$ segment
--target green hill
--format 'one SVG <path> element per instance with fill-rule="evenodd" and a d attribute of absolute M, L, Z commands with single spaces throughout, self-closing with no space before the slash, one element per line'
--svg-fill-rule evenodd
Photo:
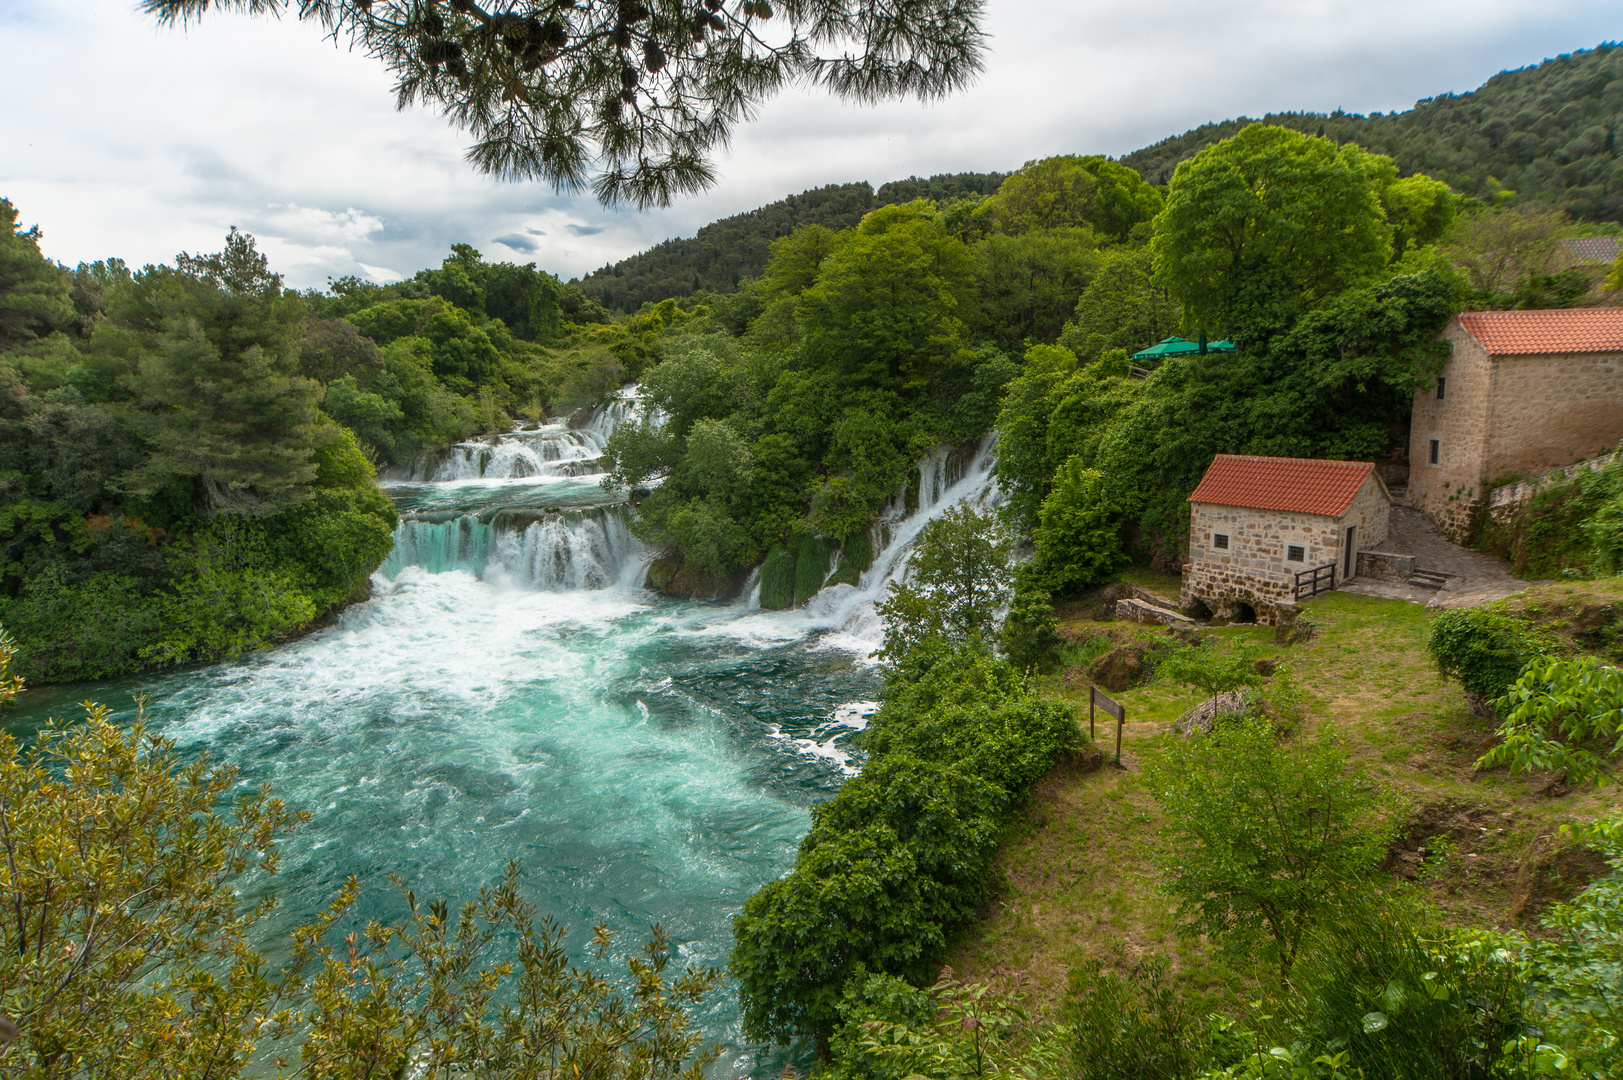
<path fill-rule="evenodd" d="M 1487 201 L 1543 201 L 1591 222 L 1623 220 L 1623 166 L 1617 159 L 1617 130 L 1623 123 L 1623 50 L 1613 43 L 1495 75 L 1476 91 L 1429 98 L 1402 112 L 1369 114 L 1285 112 L 1208 124 L 1128 154 L 1119 159 L 1156 185 L 1164 184 L 1178 163 L 1255 122 L 1275 124 L 1359 145 L 1394 158 L 1405 175 L 1421 171 L 1449 183 L 1456 191 Z M 871 209 L 920 197 L 942 200 L 995 192 L 1005 173 L 958 173 L 886 183 L 876 191 L 867 182 L 823 186 L 702 227 L 694 238 L 669 240 L 639 254 L 593 272 L 579 282 L 585 293 L 606 307 L 629 312 L 649 302 L 705 291 L 732 292 L 741 278 L 757 276 L 766 265 L 771 240 L 814 222 L 835 230 L 852 226 Z"/>
<path fill-rule="evenodd" d="M 702 227 L 693 238 L 673 239 L 585 276 L 579 283 L 584 292 L 607 308 L 635 312 L 645 302 L 656 302 L 671 297 L 684 297 L 698 291 L 732 292 L 741 278 L 758 276 L 767 264 L 770 242 L 804 225 L 818 224 L 834 230 L 854 227 L 864 214 L 879 207 L 924 198 L 940 201 L 966 196 L 992 194 L 1002 182 L 1005 173 L 959 173 L 889 182 L 876 191 L 866 182 L 827 186 L 806 191 L 749 212 L 725 218 Z"/>
<path fill-rule="evenodd" d="M 1475 92 L 1442 95 L 1418 102 L 1413 109 L 1387 114 L 1272 112 L 1259 121 L 1317 134 L 1392 156 L 1404 174 L 1422 172 L 1449 183 L 1455 190 L 1482 200 L 1547 201 L 1582 219 L 1597 221 L 1623 218 L 1623 166 L 1617 159 L 1616 135 L 1623 118 L 1623 50 L 1613 43 L 1494 76 Z M 1165 183 L 1178 163 L 1257 120 L 1243 117 L 1200 127 L 1124 156 L 1121 161 L 1157 185 Z"/>

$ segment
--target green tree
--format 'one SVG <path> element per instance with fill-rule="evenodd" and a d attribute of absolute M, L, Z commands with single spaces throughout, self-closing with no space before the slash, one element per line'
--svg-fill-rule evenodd
<path fill-rule="evenodd" d="M 1560 253 L 1559 241 L 1572 233 L 1568 216 L 1561 211 L 1534 206 L 1521 206 L 1508 209 L 1482 208 L 1460 217 L 1442 242 L 1442 249 L 1456 265 L 1462 267 L 1482 302 L 1493 307 L 1509 307 L 1513 302 L 1513 294 L 1531 278 L 1553 274 Z"/>
<path fill-rule="evenodd" d="M 993 231 L 1014 235 L 1033 230 L 1085 227 L 1114 242 L 1125 242 L 1137 224 L 1150 221 L 1162 208 L 1161 193 L 1145 181 L 1134 170 L 1101 156 L 1063 155 L 1030 162 L 1003 181 L 996 194 L 976 208 L 972 216 Z"/>
<path fill-rule="evenodd" d="M 928 637 L 955 643 L 966 641 L 973 635 L 989 638 L 996 614 L 1009 597 L 1009 542 L 994 517 L 963 505 L 953 506 L 924 527 L 909 558 L 904 579 L 892 582 L 883 601 L 875 606 L 885 624 L 885 645 L 877 655 L 896 662 Z"/>
<path fill-rule="evenodd" d="M 1123 523 L 1103 473 L 1085 467 L 1081 459 L 1074 456 L 1066 460 L 1054 477 L 1052 489 L 1043 501 L 1034 533 L 1035 554 L 1030 564 L 1022 569 L 1022 582 L 1054 594 L 1070 593 L 1104 581 L 1124 563 L 1127 554 L 1121 537 Z"/>
<path fill-rule="evenodd" d="M 814 361 L 840 373 L 853 385 L 876 387 L 917 394 L 951 367 L 963 342 L 966 322 L 974 317 L 972 282 L 973 259 L 967 247 L 944 231 L 933 205 L 920 201 L 874 211 L 865 217 L 850 240 L 824 261 L 819 280 L 802 294 L 799 317 L 805 329 L 807 350 Z"/>
<path fill-rule="evenodd" d="M 1350 770 L 1337 738 L 1326 734 L 1293 750 L 1280 744 L 1268 723 L 1249 719 L 1170 745 L 1164 759 L 1145 769 L 1147 781 L 1164 814 L 1162 867 L 1165 891 L 1177 901 L 1185 932 L 1210 935 L 1232 954 L 1247 955 L 1263 945 L 1286 979 L 1308 933 L 1332 918 L 1368 884 L 1368 877 L 1384 851 L 1390 827 L 1377 819 L 1382 794 L 1363 773 Z"/>
<path fill-rule="evenodd" d="M 979 325 L 986 337 L 1002 345 L 1018 346 L 1027 341 L 1052 343 L 1077 305 L 1078 298 L 1094 279 L 1100 260 L 1097 241 L 1091 229 L 1069 227 L 1026 231 L 1016 236 L 992 234 L 975 246 L 979 265 L 975 280 L 979 296 Z"/>
<path fill-rule="evenodd" d="M 298 14 L 381 61 L 396 80 L 399 103 L 430 105 L 475 137 L 468 158 L 481 171 L 500 177 L 545 180 L 560 190 L 592 189 L 602 201 L 647 208 L 708 187 L 714 181 L 713 153 L 729 141 L 734 125 L 781 89 L 805 80 L 825 87 L 844 100 L 867 103 L 910 97 L 930 100 L 967 85 L 981 67 L 980 8 L 945 0 L 932 0 L 903 9 L 864 0 L 819 0 L 811 4 L 750 0 L 748 7 L 699 11 L 690 4 L 582 0 L 567 7 L 531 0 L 497 12 L 475 2 L 425 6 L 403 0 L 342 0 L 298 6 Z M 284 11 L 285 0 L 143 0 L 142 8 L 167 24 L 188 24 L 212 7 L 252 14 Z"/>
<path fill-rule="evenodd" d="M 37 225 L 25 230 L 18 225 L 18 211 L 9 200 L 0 197 L 0 352 L 4 352 L 25 341 L 50 334 L 53 330 L 72 324 L 74 311 L 70 296 L 70 278 L 66 271 L 45 259 L 39 251 L 40 232 Z"/>
<path fill-rule="evenodd" d="M 211 512 L 255 516 L 270 514 L 306 498 L 316 471 L 314 450 L 337 434 L 318 412 L 319 385 L 296 374 L 301 314 L 296 301 L 282 297 L 280 276 L 271 273 L 252 237 L 232 231 L 222 252 L 205 256 L 179 256 L 176 270 L 160 267 L 143 272 L 110 313 L 110 320 L 137 334 L 138 368 L 125 380 L 138 396 L 137 429 L 151 448 L 147 460 L 126 475 L 122 485 L 133 492 L 151 494 L 175 476 L 198 481 Z"/>
<path fill-rule="evenodd" d="M 0 1048 L 0 1072 L 36 1080 L 102 1075 L 142 1078 L 239 1075 L 282 1004 L 268 966 L 249 944 L 254 924 L 273 907 L 269 898 L 244 906 L 238 888 L 278 868 L 278 841 L 304 818 L 262 789 L 241 794 L 236 769 L 201 758 L 183 761 L 171 742 L 152 735 L 139 722 L 126 730 L 112 722 L 105 707 L 91 705 L 81 726 L 45 729 L 24 748 L 9 734 L 0 734 L 0 893 L 7 915 L 0 923 L 0 985 L 5 986 L 2 1010 L 21 1029 L 21 1038 Z"/>
<path fill-rule="evenodd" d="M 1390 159 L 1283 128 L 1255 123 L 1181 164 L 1167 186 L 1166 207 L 1156 219 L 1152 248 L 1157 276 L 1184 305 L 1189 320 L 1214 332 L 1226 330 L 1247 278 L 1271 270 L 1283 276 L 1308 304 L 1316 303 L 1354 283 L 1378 275 L 1390 261 L 1392 245 L 1379 194 L 1396 174 Z"/>
<path fill-rule="evenodd" d="M 1087 363 L 1097 359 L 1107 349 L 1122 349 L 1132 353 L 1148 347 L 1178 332 L 1181 313 L 1164 286 L 1154 280 L 1150 253 L 1146 248 L 1133 251 L 1104 251 L 1092 280 L 1083 292 L 1057 341 Z"/>

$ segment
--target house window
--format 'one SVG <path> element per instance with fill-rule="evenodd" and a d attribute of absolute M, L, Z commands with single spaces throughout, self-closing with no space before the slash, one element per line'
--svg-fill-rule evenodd
<path fill-rule="evenodd" d="M 1301 546 L 1291 545 L 1287 547 L 1287 560 L 1295 562 L 1305 562 L 1305 549 Z"/>
<path fill-rule="evenodd" d="M 1445 384 L 1446 380 L 1442 377 L 1439 377 L 1436 384 L 1435 399 L 1441 402 L 1445 397 Z"/>
<path fill-rule="evenodd" d="M 1214 533 L 1213 538 L 1213 547 L 1217 549 L 1224 550 L 1229 549 L 1229 542 L 1230 538 L 1228 534 Z"/>
<path fill-rule="evenodd" d="M 1429 440 L 1428 462 L 1432 465 L 1438 465 L 1440 460 L 1440 440 L 1435 438 Z"/>

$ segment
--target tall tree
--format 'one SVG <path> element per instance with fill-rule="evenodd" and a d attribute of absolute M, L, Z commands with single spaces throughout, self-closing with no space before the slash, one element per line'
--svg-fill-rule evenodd
<path fill-rule="evenodd" d="M 868 103 L 906 97 L 930 100 L 966 86 L 982 66 L 981 0 L 920 0 L 905 4 L 850 0 L 743 0 L 732 6 L 713 0 L 701 6 L 682 0 L 521 0 L 511 6 L 456 0 L 300 0 L 297 13 L 381 61 L 395 78 L 399 104 L 428 104 L 476 138 L 467 156 L 481 171 L 504 178 L 545 180 L 563 192 L 589 187 L 606 204 L 628 202 L 640 208 L 668 205 L 675 196 L 703 190 L 715 180 L 712 154 L 727 143 L 735 125 L 776 92 L 801 81 L 821 85 L 845 101 Z M 169 25 L 193 22 L 212 7 L 252 14 L 278 14 L 292 6 L 290 0 L 142 0 L 142 8 Z"/>
<path fill-rule="evenodd" d="M 1391 238 L 1379 194 L 1396 175 L 1390 159 L 1279 127 L 1252 125 L 1179 165 L 1167 188 L 1167 207 L 1156 219 L 1152 247 L 1157 275 L 1183 304 L 1192 321 L 1213 331 L 1225 329 L 1233 307 L 1251 280 L 1270 275 L 1280 276 L 1310 304 L 1384 269 L 1391 257 Z"/>
<path fill-rule="evenodd" d="M 72 323 L 73 307 L 69 297 L 71 279 L 68 273 L 44 258 L 39 251 L 40 232 L 37 226 L 24 230 L 18 226 L 18 210 L 7 200 L 0 197 L 0 353 L 24 341 L 49 334 L 55 328 Z"/>

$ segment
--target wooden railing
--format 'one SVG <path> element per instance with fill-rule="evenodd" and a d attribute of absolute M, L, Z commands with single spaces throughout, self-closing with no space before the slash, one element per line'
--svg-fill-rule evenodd
<path fill-rule="evenodd" d="M 1336 563 L 1333 561 L 1318 567 L 1295 573 L 1295 599 L 1299 601 L 1335 589 Z"/>

